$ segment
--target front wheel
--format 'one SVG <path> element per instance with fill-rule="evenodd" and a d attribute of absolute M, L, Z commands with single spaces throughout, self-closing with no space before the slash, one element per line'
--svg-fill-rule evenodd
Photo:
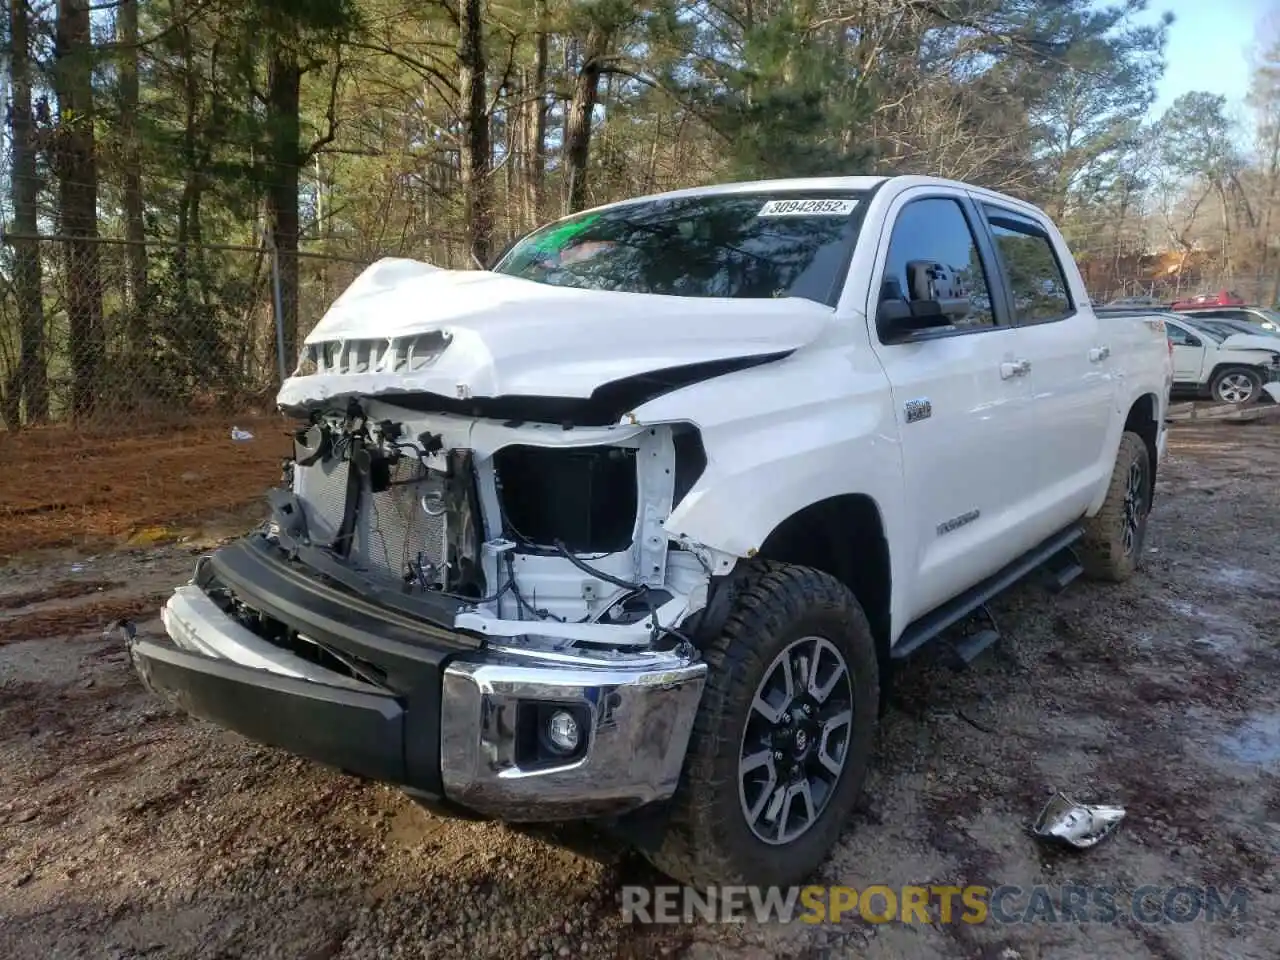
<path fill-rule="evenodd" d="M 1262 395 L 1263 383 L 1262 377 L 1257 371 L 1247 367 L 1230 367 L 1219 372 L 1215 377 L 1211 386 L 1211 396 L 1218 401 L 1242 406 L 1257 402 Z"/>
<path fill-rule="evenodd" d="M 648 856 L 655 866 L 676 879 L 699 886 L 731 884 L 790 885 L 810 875 L 828 855 L 856 801 L 866 777 L 878 717 L 879 685 L 875 644 L 866 618 L 854 595 L 835 578 L 813 569 L 757 561 L 739 589 L 722 633 L 702 650 L 710 668 L 663 843 Z"/>
<path fill-rule="evenodd" d="M 1153 475 L 1151 457 L 1145 441 L 1136 433 L 1126 431 L 1122 436 L 1107 494 L 1100 511 L 1086 523 L 1080 554 L 1086 574 L 1096 580 L 1118 582 L 1128 579 L 1140 565 L 1153 491 Z"/>

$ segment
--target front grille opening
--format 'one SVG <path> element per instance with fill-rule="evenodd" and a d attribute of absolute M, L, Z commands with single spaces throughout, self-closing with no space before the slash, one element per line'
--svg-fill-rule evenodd
<path fill-rule="evenodd" d="M 638 507 L 638 479 L 635 449 L 618 447 L 559 449 L 514 445 L 499 450 L 494 457 L 506 535 L 521 545 L 550 547 L 560 540 L 571 553 L 615 553 L 628 549 L 632 543 Z"/>

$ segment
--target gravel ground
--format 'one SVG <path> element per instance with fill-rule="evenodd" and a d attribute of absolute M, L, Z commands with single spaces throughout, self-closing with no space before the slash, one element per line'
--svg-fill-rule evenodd
<path fill-rule="evenodd" d="M 617 905 L 621 884 L 660 882 L 635 857 L 582 830 L 571 837 L 591 858 L 498 825 L 438 820 L 390 789 L 357 781 L 179 715 L 140 688 L 118 640 L 101 635 L 106 621 L 155 609 L 157 596 L 186 576 L 199 542 L 88 557 L 54 556 L 0 573 L 0 958 L 111 958 L 670 957 L 1085 958 L 1280 957 L 1280 650 L 1280 526 L 1275 469 L 1280 463 L 1280 424 L 1196 424 L 1175 429 L 1151 525 L 1145 573 L 1119 588 L 1077 583 L 1060 596 L 1026 584 L 992 605 L 1006 639 L 964 674 L 924 660 L 906 671 L 884 723 L 866 798 L 816 882 L 847 884 L 1107 884 L 1122 901 L 1143 884 L 1243 886 L 1249 899 L 1244 917 L 1215 923 L 1082 923 L 882 925 L 627 925 Z M 1089 801 L 1124 803 L 1130 814 L 1113 837 L 1086 853 L 1051 851 L 1027 835 L 1026 827 L 1058 788 Z"/>

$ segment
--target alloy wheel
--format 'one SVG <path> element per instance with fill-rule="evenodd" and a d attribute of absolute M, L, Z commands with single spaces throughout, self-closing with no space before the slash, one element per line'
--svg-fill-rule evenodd
<path fill-rule="evenodd" d="M 808 831 L 817 821 L 833 795 L 845 766 L 852 727 L 854 701 L 851 675 L 843 653 L 825 637 L 808 636 L 790 643 L 768 666 L 755 692 L 742 737 L 738 770 L 740 804 L 747 822 L 756 837 L 772 846 L 790 843 Z"/>
<path fill-rule="evenodd" d="M 1147 496 L 1145 472 L 1140 462 L 1134 462 L 1130 465 L 1125 485 L 1123 545 L 1125 557 L 1132 555 L 1138 544 L 1142 522 L 1145 516 Z"/>
<path fill-rule="evenodd" d="M 1244 373 L 1233 373 L 1224 376 L 1219 383 L 1217 392 L 1220 400 L 1228 403 L 1239 404 L 1247 402 L 1252 397 L 1255 388 L 1252 379 Z"/>

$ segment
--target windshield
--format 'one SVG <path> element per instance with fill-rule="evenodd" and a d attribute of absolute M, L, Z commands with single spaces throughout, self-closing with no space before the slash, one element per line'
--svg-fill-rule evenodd
<path fill-rule="evenodd" d="M 556 286 L 691 297 L 767 298 L 802 297 L 833 306 L 861 221 L 861 192 L 720 194 L 646 201 L 583 214 L 555 222 L 522 239 L 494 266 L 493 271 Z"/>
<path fill-rule="evenodd" d="M 1265 326 L 1260 323 L 1255 324 L 1247 321 L 1246 320 L 1220 320 L 1214 322 L 1215 327 L 1225 334 L 1229 331 L 1233 334 L 1240 333 L 1251 335 L 1261 335 L 1280 336 L 1280 329 Z"/>

